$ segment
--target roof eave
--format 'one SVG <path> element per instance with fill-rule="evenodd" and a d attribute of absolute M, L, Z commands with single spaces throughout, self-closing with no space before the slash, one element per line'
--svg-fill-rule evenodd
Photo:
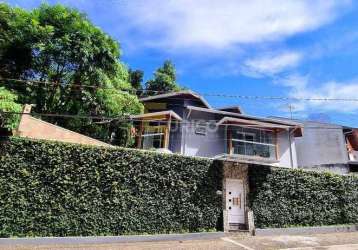
<path fill-rule="evenodd" d="M 196 98 L 200 100 L 208 109 L 212 109 L 212 108 L 208 102 L 200 95 L 192 91 L 181 91 L 177 92 L 174 92 L 157 95 L 140 98 L 138 99 L 142 102 L 165 98 L 169 98 L 175 96 L 185 94 L 191 95 Z"/>
<path fill-rule="evenodd" d="M 224 111 L 217 110 L 213 109 L 208 109 L 192 106 L 188 106 L 185 108 L 190 109 L 204 112 L 215 113 L 225 115 L 233 116 L 255 120 L 270 122 L 280 124 L 294 126 L 304 126 L 300 123 L 292 122 L 285 122 L 285 121 L 268 118 L 265 118 L 252 116 L 241 114 Z"/>

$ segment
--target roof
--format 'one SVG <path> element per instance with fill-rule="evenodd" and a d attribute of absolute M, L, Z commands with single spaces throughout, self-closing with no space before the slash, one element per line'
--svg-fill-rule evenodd
<path fill-rule="evenodd" d="M 275 129 L 284 129 L 286 130 L 292 127 L 293 126 L 271 123 L 263 122 L 252 120 L 243 119 L 239 118 L 227 117 L 223 117 L 218 123 L 217 121 L 217 125 L 228 124 L 232 125 L 237 124 L 243 124 L 254 127 L 270 128 Z"/>
<path fill-rule="evenodd" d="M 243 112 L 240 106 L 227 106 L 225 107 L 217 108 L 217 110 L 231 112 L 235 113 L 242 114 Z"/>
<path fill-rule="evenodd" d="M 188 90 L 184 90 L 186 91 L 181 91 L 168 93 L 157 95 L 140 98 L 140 101 L 145 102 L 153 100 L 161 99 L 165 98 L 169 98 L 179 96 L 190 96 L 190 97 L 200 101 L 205 107 L 211 109 L 211 107 L 210 105 L 203 97 L 196 93 Z"/>
<path fill-rule="evenodd" d="M 307 120 L 300 119 L 302 120 L 298 119 L 291 118 L 276 116 L 270 116 L 268 117 L 274 119 L 278 120 L 287 121 L 291 121 L 301 123 L 302 126 L 307 126 L 310 124 L 318 124 L 323 126 L 341 128 L 345 128 L 349 129 L 353 127 L 349 127 L 342 125 L 329 122 L 327 122 L 311 120 L 305 119 Z"/>
<path fill-rule="evenodd" d="M 275 127 L 280 128 L 293 128 L 293 133 L 295 137 L 301 137 L 303 134 L 302 124 L 300 123 L 295 122 L 276 119 L 268 118 L 264 118 L 234 113 L 230 112 L 211 109 L 207 109 L 198 107 L 191 106 L 187 106 L 188 109 L 193 110 L 204 112 L 213 113 L 224 115 L 230 117 L 226 117 L 221 120 L 223 122 L 230 120 L 235 120 L 231 117 L 239 118 L 243 118 L 241 119 L 236 119 L 236 122 L 241 121 L 239 122 L 245 121 L 247 125 L 249 123 L 253 123 L 250 125 L 259 124 L 263 126 L 270 126 L 271 128 Z"/>
<path fill-rule="evenodd" d="M 192 106 L 187 106 L 187 109 L 199 111 L 203 112 L 214 113 L 229 116 L 247 119 L 251 120 L 255 120 L 280 124 L 292 126 L 302 126 L 302 124 L 297 122 L 282 120 L 279 119 L 265 118 L 260 117 L 252 116 L 241 114 L 230 112 L 218 110 L 203 108 Z"/>
<path fill-rule="evenodd" d="M 130 118 L 133 119 L 142 119 L 153 118 L 157 117 L 157 119 L 167 118 L 168 117 L 173 118 L 179 121 L 183 120 L 182 119 L 180 116 L 173 111 L 171 110 L 166 110 L 168 111 L 164 111 L 148 113 L 137 115 L 131 115 Z"/>

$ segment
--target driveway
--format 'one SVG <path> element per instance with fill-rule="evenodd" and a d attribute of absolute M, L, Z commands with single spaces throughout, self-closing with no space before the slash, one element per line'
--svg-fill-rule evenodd
<path fill-rule="evenodd" d="M 338 233 L 322 234 L 299 236 L 256 236 L 256 237 L 240 235 L 229 235 L 217 239 L 199 240 L 173 241 L 146 242 L 126 243 L 92 244 L 74 244 L 52 245 L 36 245 L 32 244 L 26 245 L 1 245 L 0 249 L 23 250 L 27 249 L 46 250 L 54 249 L 65 250 L 93 250 L 97 249 L 102 250 L 149 250 L 169 249 L 173 250 L 196 249 L 208 250 L 225 249 L 259 250 L 282 249 L 300 249 L 307 250 L 311 249 L 328 250 L 358 250 L 358 232 L 352 233 Z"/>

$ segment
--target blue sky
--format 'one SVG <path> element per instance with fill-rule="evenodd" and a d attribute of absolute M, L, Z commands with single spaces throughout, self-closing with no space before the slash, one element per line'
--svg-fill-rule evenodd
<path fill-rule="evenodd" d="M 47 1 L 35 0 L 10 0 L 5 2 L 28 9 L 36 7 L 42 2 L 59 3 L 74 7 L 87 14 L 94 23 L 120 42 L 123 53 L 122 60 L 132 68 L 144 70 L 146 79 L 150 78 L 155 69 L 162 64 L 165 59 L 170 59 L 176 65 L 179 83 L 199 93 L 213 93 L 254 96 L 276 96 L 306 98 L 358 98 L 358 11 L 358 7 L 356 1 L 342 0 L 291 0 L 254 0 L 248 1 L 226 0 L 166 0 L 51 0 Z M 289 116 L 288 105 L 293 107 L 294 118 L 321 117 L 337 123 L 354 126 L 358 126 L 358 102 L 294 101 L 250 100 L 235 98 L 213 97 L 207 96 L 208 101 L 215 107 L 239 104 L 245 113 L 263 116 Z"/>

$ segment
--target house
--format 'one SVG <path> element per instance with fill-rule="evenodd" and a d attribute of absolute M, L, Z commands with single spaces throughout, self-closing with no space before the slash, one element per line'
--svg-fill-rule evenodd
<path fill-rule="evenodd" d="M 13 134 L 16 136 L 28 138 L 33 139 L 37 139 L 57 141 L 65 142 L 99 146 L 112 147 L 112 145 L 103 142 L 84 135 L 64 128 L 50 123 L 36 118 L 30 115 L 32 105 L 25 105 L 20 120 L 18 127 Z"/>
<path fill-rule="evenodd" d="M 140 98 L 145 108 L 145 114 L 131 116 L 136 126 L 137 133 L 136 142 L 137 148 L 146 149 L 154 149 L 181 154 L 187 156 L 205 157 L 237 162 L 262 164 L 276 166 L 296 168 L 297 164 L 295 140 L 302 135 L 301 123 L 293 121 L 285 121 L 277 119 L 256 117 L 244 114 L 240 107 L 227 107 L 216 109 L 211 107 L 209 103 L 201 96 L 191 91 L 181 91 L 172 93 L 158 95 Z"/>
<path fill-rule="evenodd" d="M 293 120 L 300 123 L 301 123 L 304 130 L 303 136 L 296 138 L 295 142 L 297 158 L 297 167 L 308 170 L 327 171 L 339 174 L 346 174 L 358 171 L 358 129 L 340 125 L 315 121 L 305 121 Z M 292 122 L 292 119 L 278 117 L 274 118 Z"/>
<path fill-rule="evenodd" d="M 223 219 L 225 231 L 251 228 L 253 218 L 247 204 L 248 184 L 248 169 L 250 165 L 266 165 L 293 168 L 297 168 L 296 145 L 297 138 L 302 137 L 303 131 L 299 122 L 252 116 L 244 114 L 239 106 L 214 108 L 201 96 L 189 90 L 140 98 L 145 108 L 144 114 L 131 116 L 136 128 L 136 147 L 142 149 L 153 149 L 166 152 L 170 152 L 188 156 L 205 157 L 219 160 L 223 166 L 223 180 L 221 193 L 223 202 Z"/>

